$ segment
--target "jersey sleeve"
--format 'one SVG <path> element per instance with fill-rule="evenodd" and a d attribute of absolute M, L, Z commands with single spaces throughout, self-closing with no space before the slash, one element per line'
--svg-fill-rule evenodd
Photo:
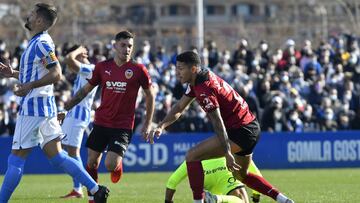
<path fill-rule="evenodd" d="M 176 190 L 177 185 L 179 185 L 187 176 L 187 171 L 186 164 L 187 163 L 183 162 L 170 177 L 167 182 L 166 187 L 173 190 Z"/>
<path fill-rule="evenodd" d="M 140 65 L 142 74 L 140 77 L 140 84 L 143 89 L 147 89 L 152 85 L 152 81 L 150 75 L 148 71 L 144 65 Z"/>
<path fill-rule="evenodd" d="M 188 84 L 187 88 L 185 92 L 185 94 L 186 96 L 194 98 L 195 96 L 195 94 L 191 86 Z"/>
<path fill-rule="evenodd" d="M 98 63 L 95 67 L 93 71 L 89 73 L 89 75 L 87 77 L 88 82 L 92 85 L 95 86 L 99 85 L 101 81 L 101 71 L 100 73 L 101 67 L 101 63 Z"/>
<path fill-rule="evenodd" d="M 219 103 L 215 93 L 214 90 L 213 90 L 209 88 L 203 89 L 203 90 L 197 98 L 198 101 L 203 110 L 208 113 L 209 112 L 211 112 L 218 108 L 219 108 Z"/>
<path fill-rule="evenodd" d="M 79 75 L 80 74 L 85 77 L 85 78 L 90 79 L 90 77 L 95 67 L 95 65 L 91 64 L 85 64 L 81 63 L 79 71 Z"/>
<path fill-rule="evenodd" d="M 44 41 L 39 41 L 37 44 L 37 48 L 39 49 L 36 49 L 37 55 L 40 59 L 45 68 L 50 68 L 57 64 L 59 62 L 55 54 L 54 46 L 49 43 L 50 42 Z"/>

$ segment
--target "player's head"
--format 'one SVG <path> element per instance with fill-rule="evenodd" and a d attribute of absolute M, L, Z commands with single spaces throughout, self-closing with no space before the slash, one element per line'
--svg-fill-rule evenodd
<path fill-rule="evenodd" d="M 133 49 L 133 46 L 134 36 L 131 32 L 127 31 L 122 31 L 118 33 L 117 33 L 115 37 L 114 49 L 115 49 L 116 54 L 115 58 L 116 57 L 122 61 L 128 61 L 130 60 Z"/>
<path fill-rule="evenodd" d="M 52 25 L 54 25 L 57 19 L 57 11 L 56 7 L 53 6 L 48 4 L 42 3 L 36 3 L 34 7 L 30 14 L 28 16 L 26 20 L 25 26 L 28 30 L 33 31 L 33 30 L 38 31 L 45 30 L 49 29 Z"/>
<path fill-rule="evenodd" d="M 178 79 L 182 83 L 190 83 L 196 76 L 196 75 L 200 69 L 201 65 L 201 61 L 199 55 L 196 53 L 192 51 L 185 51 L 177 56 L 176 59 L 176 75 Z"/>

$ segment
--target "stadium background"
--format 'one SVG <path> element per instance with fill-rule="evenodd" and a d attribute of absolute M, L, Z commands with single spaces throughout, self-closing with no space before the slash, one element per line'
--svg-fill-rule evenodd
<path fill-rule="evenodd" d="M 60 10 L 60 17 L 58 23 L 50 32 L 55 42 L 59 59 L 62 60 L 68 48 L 77 42 L 88 46 L 92 63 L 111 57 L 111 37 L 120 30 L 129 29 L 137 35 L 134 58 L 147 66 L 157 88 L 155 123 L 161 119 L 169 108 L 183 91 L 183 87 L 175 82 L 173 59 L 180 50 L 192 49 L 199 52 L 205 65 L 231 83 L 246 99 L 262 124 L 263 130 L 262 139 L 256 150 L 254 159 L 261 169 L 341 168 L 350 167 L 355 169 L 360 167 L 360 140 L 359 136 L 360 122 L 360 53 L 358 44 L 360 31 L 360 2 L 353 0 L 303 0 L 293 1 L 271 0 L 266 1 L 232 0 L 221 2 L 213 0 L 204 0 L 204 47 L 198 47 L 196 12 L 196 1 L 188 0 L 179 1 L 173 0 L 134 0 L 130 2 L 118 0 L 91 0 L 77 1 L 64 0 L 60 1 L 43 1 L 54 3 Z M 211 135 L 212 130 L 206 118 L 197 105 L 193 105 L 178 123 L 168 130 L 169 134 L 158 140 L 157 145 L 150 146 L 135 136 L 124 163 L 126 172 L 171 171 L 179 164 L 188 148 L 203 138 Z M 22 50 L 26 45 L 28 36 L 23 27 L 24 17 L 30 4 L 36 1 L 0 0 L 0 62 L 9 62 L 16 68 Z M 0 174 L 5 173 L 7 156 L 10 151 L 11 139 L 16 121 L 17 105 L 11 90 L 16 81 L 0 78 Z M 25 168 L 26 174 L 39 173 L 58 173 L 46 163 L 44 155 L 38 149 L 33 151 Z M 68 73 L 63 65 L 64 78 L 57 86 L 57 103 L 60 110 L 69 96 L 74 76 Z M 136 116 L 136 125 L 139 130 L 144 107 L 143 101 L 139 100 Z M 87 154 L 84 147 L 81 155 Z M 331 185 L 331 181 L 324 183 Z"/>

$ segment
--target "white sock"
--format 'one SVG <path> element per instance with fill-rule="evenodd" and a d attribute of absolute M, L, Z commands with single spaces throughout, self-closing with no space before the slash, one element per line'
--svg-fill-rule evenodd
<path fill-rule="evenodd" d="M 91 189 L 90 192 L 93 196 L 99 189 L 99 186 L 97 185 Z"/>
<path fill-rule="evenodd" d="M 202 200 L 194 200 L 194 203 L 204 203 L 204 201 Z"/>
<path fill-rule="evenodd" d="M 285 203 L 288 198 L 286 196 L 281 193 L 279 193 L 276 199 L 278 203 Z"/>
<path fill-rule="evenodd" d="M 82 194 L 82 189 L 83 188 L 79 187 L 74 188 L 76 187 L 72 188 L 77 192 L 81 194 Z"/>

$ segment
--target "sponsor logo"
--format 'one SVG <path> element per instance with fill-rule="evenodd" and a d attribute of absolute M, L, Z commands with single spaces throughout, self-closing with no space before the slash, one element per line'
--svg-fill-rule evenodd
<path fill-rule="evenodd" d="M 109 75 L 110 77 L 111 75 L 111 70 L 105 70 L 105 73 Z"/>
<path fill-rule="evenodd" d="M 125 76 L 128 80 L 129 79 L 133 76 L 133 71 L 131 69 L 127 69 L 125 72 Z"/>
<path fill-rule="evenodd" d="M 107 81 L 105 82 L 106 86 L 106 89 L 115 91 L 116 92 L 125 92 L 126 90 L 127 82 L 115 81 Z"/>

